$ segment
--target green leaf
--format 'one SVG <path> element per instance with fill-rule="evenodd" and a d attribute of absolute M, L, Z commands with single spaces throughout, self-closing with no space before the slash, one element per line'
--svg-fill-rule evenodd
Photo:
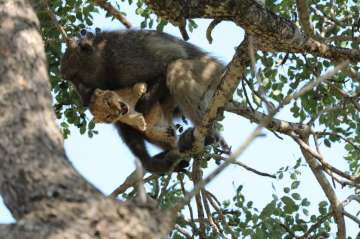
<path fill-rule="evenodd" d="M 304 198 L 301 203 L 301 205 L 306 207 L 310 205 L 310 200 L 309 202 L 307 198 Z"/>
<path fill-rule="evenodd" d="M 302 199 L 301 198 L 300 194 L 296 193 L 292 193 L 291 195 L 293 199 L 298 200 Z"/>
<path fill-rule="evenodd" d="M 299 184 L 300 186 L 300 181 L 293 181 L 291 185 L 291 189 L 295 189 L 298 188 Z"/>
<path fill-rule="evenodd" d="M 290 214 L 298 210 L 298 208 L 294 201 L 293 200 L 293 199 L 287 196 L 283 196 L 281 199 L 281 200 L 285 205 L 284 209 L 285 213 L 286 213 Z"/>
<path fill-rule="evenodd" d="M 331 144 L 329 140 L 327 139 L 325 139 L 324 142 L 325 145 L 330 148 L 331 146 Z"/>

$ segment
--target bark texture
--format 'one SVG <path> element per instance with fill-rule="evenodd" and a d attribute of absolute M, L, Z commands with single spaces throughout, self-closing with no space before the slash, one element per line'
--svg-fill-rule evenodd
<path fill-rule="evenodd" d="M 71 165 L 64 152 L 62 137 L 55 123 L 55 116 L 52 108 L 46 61 L 43 44 L 39 31 L 39 23 L 30 5 L 24 0 L 0 0 L 0 156 L 0 192 L 6 205 L 16 219 L 17 223 L 12 225 L 0 225 L 0 238 L 93 238 L 97 236 L 101 238 L 162 238 L 169 230 L 172 221 L 167 219 L 166 213 L 146 208 L 140 208 L 130 203 L 121 203 L 107 198 L 80 176 Z"/>
<path fill-rule="evenodd" d="M 244 29 L 246 33 L 254 36 L 254 41 L 255 45 L 258 50 L 267 51 L 295 53 L 307 53 L 334 60 L 349 60 L 355 62 L 360 61 L 360 51 L 358 50 L 338 47 L 334 47 L 311 38 L 307 36 L 297 27 L 295 23 L 268 10 L 261 4 L 254 0 L 225 0 L 221 1 L 215 0 L 194 0 L 190 1 L 176 0 L 145 0 L 146 4 L 158 15 L 176 25 L 180 25 L 184 18 L 207 18 L 232 21 Z"/>

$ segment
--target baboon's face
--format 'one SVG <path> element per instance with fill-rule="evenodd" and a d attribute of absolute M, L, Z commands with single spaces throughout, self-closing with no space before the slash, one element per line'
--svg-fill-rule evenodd
<path fill-rule="evenodd" d="M 103 83 L 97 79 L 98 73 L 101 69 L 102 66 L 100 57 L 102 56 L 98 51 L 96 47 L 94 47 L 94 39 L 89 37 L 85 37 L 78 40 L 73 40 L 66 50 L 63 57 L 61 61 L 61 73 L 64 79 L 64 80 L 72 82 L 82 99 L 83 103 L 87 105 L 93 92 L 97 88 L 101 88 Z"/>

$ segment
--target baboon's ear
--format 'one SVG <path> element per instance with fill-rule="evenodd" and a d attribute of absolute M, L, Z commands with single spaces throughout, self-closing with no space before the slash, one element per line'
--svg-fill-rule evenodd
<path fill-rule="evenodd" d="M 94 33 L 88 31 L 87 33 L 86 31 L 86 37 L 89 39 L 93 39 L 95 37 Z"/>
<path fill-rule="evenodd" d="M 69 38 L 66 43 L 69 48 L 75 49 L 77 46 L 77 42 L 75 38 Z"/>

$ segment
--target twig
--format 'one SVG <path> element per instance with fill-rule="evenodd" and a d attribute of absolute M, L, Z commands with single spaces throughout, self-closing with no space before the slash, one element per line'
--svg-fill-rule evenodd
<path fill-rule="evenodd" d="M 156 179 L 152 179 L 154 184 L 154 198 L 158 198 L 159 192 L 160 194 L 160 190 L 159 181 L 157 177 Z"/>
<path fill-rule="evenodd" d="M 215 27 L 223 20 L 220 19 L 214 19 L 209 25 L 206 32 L 206 37 L 210 45 L 211 44 L 212 44 L 213 39 L 212 36 L 212 32 Z"/>
<path fill-rule="evenodd" d="M 185 229 L 180 227 L 179 225 L 175 225 L 175 228 L 177 231 L 188 239 L 191 239 L 192 237 Z"/>
<path fill-rule="evenodd" d="M 346 216 L 352 220 L 356 223 L 360 225 L 360 220 L 358 218 L 344 210 L 344 212 L 343 212 L 345 216 Z"/>
<path fill-rule="evenodd" d="M 283 134 L 288 135 L 292 132 L 296 132 L 295 133 L 300 135 L 305 134 L 310 131 L 310 126 L 306 125 L 307 124 L 294 123 L 279 119 L 273 118 L 270 124 L 269 124 L 265 127 L 271 131 L 275 131 Z M 226 106 L 225 110 L 232 113 L 237 114 L 246 118 L 252 122 L 260 123 L 263 119 L 267 117 L 267 115 L 258 111 L 253 111 L 247 107 L 242 105 L 241 103 L 234 101 L 233 101 L 226 105 Z"/>
<path fill-rule="evenodd" d="M 198 231 L 194 222 L 194 220 L 193 211 L 190 203 L 185 204 L 187 205 L 189 211 L 191 223 L 191 225 L 193 232 L 193 236 Z M 184 197 L 186 193 L 186 192 L 183 180 L 183 178 L 179 178 L 181 189 L 183 193 Z"/>
<path fill-rule="evenodd" d="M 161 201 L 166 193 L 167 192 L 167 188 L 170 182 L 171 176 L 171 174 L 167 176 L 164 183 L 163 187 L 161 189 L 160 194 L 158 198 L 159 201 Z"/>
<path fill-rule="evenodd" d="M 349 96 L 346 92 L 339 88 L 335 85 L 330 83 L 329 86 L 332 88 L 342 96 L 345 100 L 349 100 L 359 112 L 360 110 L 360 104 L 356 101 L 358 97 L 358 95 L 353 96 Z"/>
<path fill-rule="evenodd" d="M 293 233 L 295 232 L 292 232 L 290 228 L 285 224 L 281 223 L 278 224 L 293 238 L 300 238 Z"/>
<path fill-rule="evenodd" d="M 360 83 L 360 73 L 354 69 L 348 66 L 346 67 L 342 70 L 342 71 L 352 78 L 354 80 Z"/>
<path fill-rule="evenodd" d="M 188 20 L 189 12 L 189 4 L 190 4 L 189 0 L 184 0 L 183 3 L 182 13 L 182 17 L 179 17 L 177 22 L 178 26 L 179 29 L 183 39 L 184 40 L 186 41 L 189 40 L 189 36 L 186 30 L 187 18 Z"/>
<path fill-rule="evenodd" d="M 327 135 L 332 136 L 338 137 L 342 139 L 344 141 L 351 145 L 355 149 L 360 152 L 360 146 L 357 145 L 350 140 L 341 135 L 334 132 L 328 132 L 322 131 L 324 132 L 314 132 L 314 134 L 320 137 Z"/>
<path fill-rule="evenodd" d="M 245 84 L 246 79 L 245 79 L 241 81 L 241 85 L 243 90 L 247 105 L 249 106 L 253 113 L 255 111 L 253 107 L 252 106 L 251 102 L 248 96 Z"/>
<path fill-rule="evenodd" d="M 309 235 L 314 231 L 323 223 L 331 217 L 332 213 L 333 212 L 329 212 L 329 213 L 320 218 L 321 219 L 314 224 L 300 237 L 298 238 L 305 239 L 309 238 Z M 360 201 L 359 197 L 356 195 L 351 195 L 348 197 L 343 201 L 340 204 L 343 208 L 349 204 L 352 200 L 359 200 L 360 203 Z M 344 215 L 349 217 L 347 212 L 344 209 L 343 211 Z M 350 218 L 353 219 L 352 217 L 355 217 L 352 215 L 350 215 Z M 356 217 L 355 218 L 358 220 Z M 356 220 L 355 222 L 357 222 Z"/>
<path fill-rule="evenodd" d="M 336 74 L 337 72 L 341 70 L 349 64 L 349 61 L 347 60 L 335 66 L 334 69 L 333 69 L 318 77 L 318 78 L 302 87 L 299 91 L 296 92 L 285 97 L 283 105 L 287 105 L 293 99 L 295 99 L 304 94 L 304 93 L 309 91 L 320 84 L 322 82 Z"/>
<path fill-rule="evenodd" d="M 323 167 L 323 169 L 333 180 L 337 182 L 343 187 L 348 185 L 354 187 L 359 188 L 360 190 L 360 186 L 359 184 L 348 180 L 344 180 L 341 176 L 341 179 L 340 176 L 336 174 L 332 171 L 325 167 Z"/>
<path fill-rule="evenodd" d="M 221 204 L 219 200 L 218 200 L 214 194 L 209 191 L 205 190 L 207 195 L 209 195 L 209 197 L 213 199 L 217 204 L 220 208 Z"/>
<path fill-rule="evenodd" d="M 253 42 L 253 37 L 251 36 L 249 36 L 249 55 L 251 60 L 251 64 L 252 70 L 258 85 L 259 85 L 259 92 L 257 92 L 251 84 L 249 84 L 245 77 L 244 79 L 247 83 L 249 87 L 255 95 L 257 95 L 265 104 L 268 112 L 271 112 L 273 109 L 272 105 L 266 100 L 266 96 L 264 92 L 263 88 L 261 84 L 261 80 L 257 71 L 256 68 L 255 50 Z"/>
<path fill-rule="evenodd" d="M 330 16 L 324 12 L 322 11 L 321 11 L 313 6 L 311 6 L 310 9 L 316 14 L 321 17 L 325 18 L 329 20 L 336 25 L 342 27 L 346 27 L 346 23 L 345 25 L 342 21 L 337 20 L 337 19 L 331 16 Z"/>
<path fill-rule="evenodd" d="M 214 219 L 212 216 L 209 205 L 208 200 L 208 196 L 207 198 L 206 191 L 205 193 L 203 188 L 201 191 L 201 194 L 204 207 L 207 216 L 208 222 L 209 220 L 210 225 L 215 231 L 217 234 L 223 238 L 225 238 L 221 229 L 219 225 Z"/>
<path fill-rule="evenodd" d="M 312 37 L 318 40 L 322 39 L 319 37 L 321 36 L 317 36 L 316 37 L 315 32 L 310 22 L 310 15 L 309 8 L 307 0 L 296 0 L 296 2 L 299 18 L 301 26 L 305 33 L 308 37 Z"/>
<path fill-rule="evenodd" d="M 137 173 L 135 169 L 125 180 L 125 182 L 116 188 L 109 196 L 110 197 L 115 198 L 120 194 L 124 193 L 127 189 L 134 186 L 138 182 Z M 160 176 L 154 175 L 150 175 L 150 176 L 144 179 L 143 182 L 145 183 L 153 179 L 156 179 Z"/>
<path fill-rule="evenodd" d="M 188 39 L 189 41 L 189 36 L 186 30 L 186 19 L 181 20 L 178 24 L 178 27 L 182 36 L 183 40 L 187 41 Z"/>
<path fill-rule="evenodd" d="M 315 151 L 299 137 L 298 137 L 295 135 L 293 135 L 292 138 L 305 150 L 315 158 L 325 167 L 342 177 L 343 177 L 351 181 L 354 181 L 356 178 L 347 174 L 333 166 L 327 162 L 326 162 L 322 156 L 322 155 Z"/>
<path fill-rule="evenodd" d="M 201 197 L 200 191 L 195 194 L 195 201 L 197 206 L 197 210 L 198 218 L 200 219 L 199 226 L 199 235 L 201 239 L 206 239 L 205 226 L 202 222 L 204 219 L 204 210 Z M 200 166 L 200 161 L 199 159 L 195 159 L 193 163 L 192 176 L 192 180 L 194 184 L 195 189 L 202 180 L 202 172 Z M 186 194 L 185 197 L 186 199 Z"/>
<path fill-rule="evenodd" d="M 323 223 L 327 220 L 332 216 L 332 213 L 329 213 L 320 218 L 320 220 L 319 220 L 314 224 L 300 237 L 298 238 L 305 239 L 309 238 L 309 235 L 313 232 L 319 227 L 320 227 L 322 223 Z"/>
<path fill-rule="evenodd" d="M 138 202 L 144 205 L 145 204 L 147 199 L 143 180 L 144 172 L 142 165 L 139 160 L 136 157 L 135 162 L 136 167 L 135 171 L 136 175 L 136 179 L 137 183 L 136 184 L 137 198 Z"/>
<path fill-rule="evenodd" d="M 259 170 L 254 169 L 239 161 L 235 161 L 231 164 L 235 164 L 240 166 L 247 170 L 252 172 L 256 174 L 261 176 L 270 177 L 276 179 L 276 176 L 266 173 L 258 171 Z M 214 154 L 210 156 L 217 160 L 227 161 L 228 159 L 225 158 L 220 155 L 219 155 Z"/>
<path fill-rule="evenodd" d="M 122 14 L 109 3 L 105 0 L 94 0 L 95 3 L 99 6 L 105 10 L 112 16 L 120 21 L 125 27 L 129 29 L 132 27 L 130 22 L 126 19 L 124 15 Z"/>
<path fill-rule="evenodd" d="M 220 204 L 216 197 L 210 192 L 206 190 L 202 190 L 204 191 L 209 202 L 216 212 L 212 214 L 218 213 L 216 214 L 220 215 L 218 217 L 219 219 L 223 224 L 227 231 L 231 234 L 231 238 L 233 239 L 237 239 L 238 238 L 229 225 L 226 221 L 226 220 L 222 212 L 222 211 L 223 210 L 216 205 L 217 203 L 220 207 Z M 215 220 L 216 222 L 216 219 Z M 218 223 L 217 224 L 218 226 Z M 220 226 L 219 227 L 220 229 Z"/>
<path fill-rule="evenodd" d="M 347 197 L 342 203 L 343 207 L 347 206 L 350 202 L 354 200 L 358 202 L 360 205 L 360 197 L 357 195 L 351 195 Z"/>
<path fill-rule="evenodd" d="M 326 39 L 326 40 L 331 41 L 351 41 L 357 43 L 359 43 L 360 41 L 360 37 L 356 37 L 348 35 L 336 35 L 338 36 L 333 36 Z"/>

